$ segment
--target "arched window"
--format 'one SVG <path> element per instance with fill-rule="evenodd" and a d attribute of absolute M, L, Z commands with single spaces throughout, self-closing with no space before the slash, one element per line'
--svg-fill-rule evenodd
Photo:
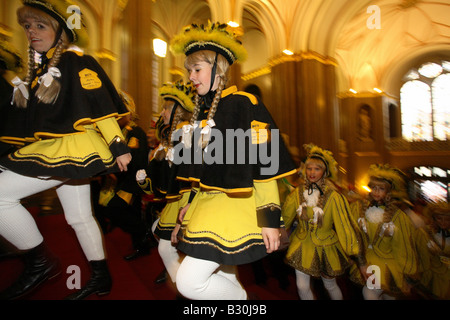
<path fill-rule="evenodd" d="M 450 140 L 450 62 L 445 61 L 441 63 L 430 62 L 423 64 L 417 69 L 410 70 L 405 77 L 406 81 L 400 91 L 402 118 L 402 135 L 405 140 L 410 141 L 419 141 Z"/>
<path fill-rule="evenodd" d="M 450 170 L 445 168 L 424 166 L 413 167 L 411 174 L 412 178 L 410 182 L 410 195 L 413 200 L 421 198 L 428 202 L 442 202 L 440 201 L 448 202 L 450 199 Z"/>

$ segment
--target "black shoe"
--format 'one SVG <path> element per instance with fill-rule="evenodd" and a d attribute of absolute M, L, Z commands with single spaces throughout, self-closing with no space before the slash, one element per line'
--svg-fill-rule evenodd
<path fill-rule="evenodd" d="M 85 286 L 78 291 L 66 297 L 65 300 L 82 300 L 93 294 L 97 294 L 99 296 L 105 295 L 110 293 L 112 285 L 112 280 L 107 265 L 106 260 L 102 260 L 98 261 L 89 261 L 92 271 L 91 277 Z"/>
<path fill-rule="evenodd" d="M 148 249 L 136 249 L 130 254 L 124 257 L 125 260 L 130 261 L 134 260 L 142 256 L 148 255 L 150 254 L 150 250 Z"/>
<path fill-rule="evenodd" d="M 156 284 L 160 284 L 166 282 L 168 274 L 167 273 L 165 269 L 157 276 L 157 277 L 154 282 Z"/>
<path fill-rule="evenodd" d="M 36 289 L 40 284 L 47 280 L 55 277 L 61 273 L 61 267 L 58 259 L 50 253 L 50 252 L 44 242 L 38 246 L 26 252 L 22 257 L 24 264 L 24 270 L 16 282 L 12 284 L 9 288 L 0 293 L 0 300 L 12 300 L 20 298 Z"/>

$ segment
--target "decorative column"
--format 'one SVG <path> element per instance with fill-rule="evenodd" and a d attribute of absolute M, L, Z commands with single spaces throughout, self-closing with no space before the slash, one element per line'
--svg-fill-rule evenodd
<path fill-rule="evenodd" d="M 128 5 L 124 13 L 124 24 L 128 29 L 129 38 L 128 41 L 128 47 L 123 49 L 127 55 L 128 67 L 127 65 L 128 77 L 122 79 L 123 86 L 135 100 L 136 110 L 140 117 L 139 125 L 145 130 L 149 126 L 152 115 L 152 100 L 153 96 L 152 83 L 153 79 L 152 72 L 152 37 L 153 39 L 151 13 L 152 1 L 129 1 Z"/>
<path fill-rule="evenodd" d="M 290 144 L 299 148 L 302 156 L 306 156 L 302 144 L 314 143 L 333 152 L 338 158 L 339 144 L 339 122 L 338 103 L 336 95 L 335 62 L 329 58 L 325 58 L 316 53 L 307 52 L 290 56 L 283 56 L 273 59 L 271 63 L 273 97 L 270 102 L 271 112 L 280 129 L 289 136 Z"/>

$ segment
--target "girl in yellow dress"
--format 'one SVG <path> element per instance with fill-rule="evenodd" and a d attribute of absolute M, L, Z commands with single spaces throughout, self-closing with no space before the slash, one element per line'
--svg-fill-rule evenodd
<path fill-rule="evenodd" d="M 178 178 L 198 185 L 200 189 L 186 209 L 183 225 L 183 233 L 177 248 L 186 254 L 179 268 L 176 281 L 179 292 L 188 299 L 247 299 L 247 293 L 238 280 L 236 266 L 261 259 L 278 248 L 280 244 L 281 211 L 276 180 L 294 173 L 295 167 L 284 144 L 281 140 L 277 127 L 263 103 L 256 96 L 237 90 L 235 86 L 226 88 L 229 68 L 234 62 L 244 60 L 247 52 L 237 38 L 236 30 L 224 24 L 210 23 L 206 25 L 190 25 L 172 40 L 171 48 L 174 52 L 186 54 L 185 66 L 188 71 L 190 80 L 197 89 L 196 104 L 190 124 L 183 128 L 183 155 L 187 156 L 180 167 Z M 262 159 L 263 151 L 271 150 L 271 159 Z"/>
<path fill-rule="evenodd" d="M 367 200 L 358 201 L 352 204 L 352 211 L 358 222 L 364 243 L 365 257 L 366 263 L 359 266 L 360 274 L 352 272 L 352 277 L 362 275 L 363 295 L 366 300 L 387 299 L 392 299 L 398 296 L 410 294 L 410 287 L 407 277 L 414 278 L 417 272 L 418 263 L 413 241 L 414 228 L 410 219 L 397 205 L 407 197 L 404 178 L 404 174 L 396 168 L 386 165 L 370 165 L 368 173 L 369 181 L 368 186 L 371 190 Z M 368 275 L 367 271 L 369 267 L 371 271 Z"/>
<path fill-rule="evenodd" d="M 286 262 L 295 269 L 298 293 L 302 300 L 311 300 L 315 298 L 311 288 L 310 277 L 321 277 L 325 287 L 331 299 L 336 300 L 343 300 L 343 295 L 336 281 L 336 277 L 343 275 L 350 264 L 348 256 L 357 256 L 360 252 L 360 245 L 356 231 L 356 222 L 352 219 L 348 203 L 345 197 L 336 190 L 331 182 L 337 176 L 337 164 L 333 157 L 331 152 L 322 149 L 317 146 L 311 144 L 305 146 L 307 157 L 304 168 L 305 183 L 299 186 L 288 196 L 282 209 L 282 215 L 288 230 L 297 218 L 298 224 L 290 237 L 290 243 L 286 256 Z"/>
<path fill-rule="evenodd" d="M 427 294 L 431 294 L 435 299 L 450 300 L 450 206 L 447 202 L 429 203 L 424 210 L 424 216 L 428 217 L 429 223 L 424 227 L 416 230 L 415 241 L 420 264 L 420 283 L 425 289 Z"/>
<path fill-rule="evenodd" d="M 190 184 L 185 185 L 176 179 L 178 166 L 173 163 L 175 159 L 174 150 L 174 145 L 178 142 L 173 140 L 176 131 L 181 129 L 181 126 L 187 122 L 191 118 L 194 107 L 193 99 L 195 90 L 190 83 L 185 85 L 182 81 L 172 84 L 165 84 L 160 88 L 159 93 L 164 100 L 161 115 L 165 127 L 167 126 L 167 130 L 160 134 L 161 142 L 150 162 L 148 168 L 138 171 L 136 175 L 136 179 L 144 192 L 166 200 L 166 204 L 159 217 L 155 222 L 152 229 L 159 242 L 158 246 L 158 250 L 168 274 L 174 284 L 176 280 L 176 275 L 182 258 L 179 252 L 171 242 L 171 235 L 177 223 L 179 210 L 186 205 L 190 194 Z"/>

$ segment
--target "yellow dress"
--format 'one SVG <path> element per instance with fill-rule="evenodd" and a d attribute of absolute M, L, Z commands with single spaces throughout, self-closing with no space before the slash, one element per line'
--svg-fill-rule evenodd
<path fill-rule="evenodd" d="M 262 225 L 268 225 L 261 220 L 262 215 L 258 216 L 257 212 L 266 211 L 266 216 L 270 216 L 270 212 L 274 212 L 272 218 L 276 220 L 277 227 L 284 225 L 277 212 L 280 208 L 276 181 L 256 183 L 252 193 L 231 194 L 216 190 L 209 190 L 201 189 L 194 198 L 183 221 L 183 237 L 177 248 L 189 255 L 197 258 L 215 261 L 225 265 L 236 265 L 249 263 L 258 260 L 267 255 L 262 235 Z"/>
<path fill-rule="evenodd" d="M 365 258 L 367 262 L 367 266 L 379 266 L 380 274 L 379 282 L 383 291 L 393 296 L 408 292 L 407 279 L 404 277 L 416 277 L 418 269 L 418 263 L 416 251 L 414 247 L 413 238 L 414 227 L 406 214 L 401 210 L 394 206 L 392 210 L 394 212 L 390 221 L 386 221 L 386 209 L 383 205 L 378 208 L 374 207 L 369 207 L 361 218 L 360 214 L 362 210 L 362 203 L 358 201 L 352 204 L 352 213 L 355 218 L 365 222 L 365 228 L 360 227 L 363 238 L 365 250 Z M 391 226 L 392 233 L 388 234 L 382 232 L 383 228 L 386 228 Z M 365 283 L 360 277 L 360 282 L 363 286 Z M 353 275 L 358 272 L 354 271 Z"/>
<path fill-rule="evenodd" d="M 450 299 L 450 238 L 446 237 L 445 242 L 443 242 L 440 234 L 436 235 L 427 227 L 415 230 L 415 242 L 420 264 L 420 283 L 431 293 L 437 298 L 448 300 Z"/>
<path fill-rule="evenodd" d="M 298 224 L 290 236 L 290 244 L 287 251 L 286 258 L 286 262 L 294 268 L 314 277 L 318 277 L 323 275 L 335 277 L 343 274 L 350 264 L 349 256 L 357 256 L 360 252 L 360 244 L 358 240 L 358 236 L 355 231 L 356 223 L 350 215 L 349 206 L 347 200 L 339 193 L 327 185 L 324 189 L 324 199 L 323 216 L 321 226 L 313 222 L 314 215 L 313 206 L 305 206 L 302 210 L 304 218 L 298 219 L 297 210 L 303 203 L 301 194 L 304 194 L 304 186 L 299 186 L 288 196 L 282 210 L 282 216 L 288 230 L 297 218 Z M 318 194 L 319 190 L 316 189 L 313 191 Z"/>
<path fill-rule="evenodd" d="M 197 119 L 198 129 L 192 128 L 191 147 L 184 150 L 183 155 L 187 159 L 180 166 L 177 176 L 179 180 L 198 184 L 200 190 L 193 200 L 183 221 L 183 235 L 177 247 L 181 251 L 187 255 L 195 258 L 213 261 L 223 265 L 237 265 L 250 263 L 268 256 L 262 235 L 262 227 L 276 229 L 283 225 L 281 217 L 281 209 L 277 181 L 296 172 L 295 166 L 284 143 L 279 137 L 279 130 L 265 106 L 256 96 L 239 91 L 234 86 L 223 90 L 213 119 L 214 125 L 210 127 L 211 141 L 206 149 L 197 148 L 201 135 L 195 132 L 207 130 L 208 102 L 204 100 Z M 269 149 L 271 158 L 267 162 L 264 156 Z"/>

